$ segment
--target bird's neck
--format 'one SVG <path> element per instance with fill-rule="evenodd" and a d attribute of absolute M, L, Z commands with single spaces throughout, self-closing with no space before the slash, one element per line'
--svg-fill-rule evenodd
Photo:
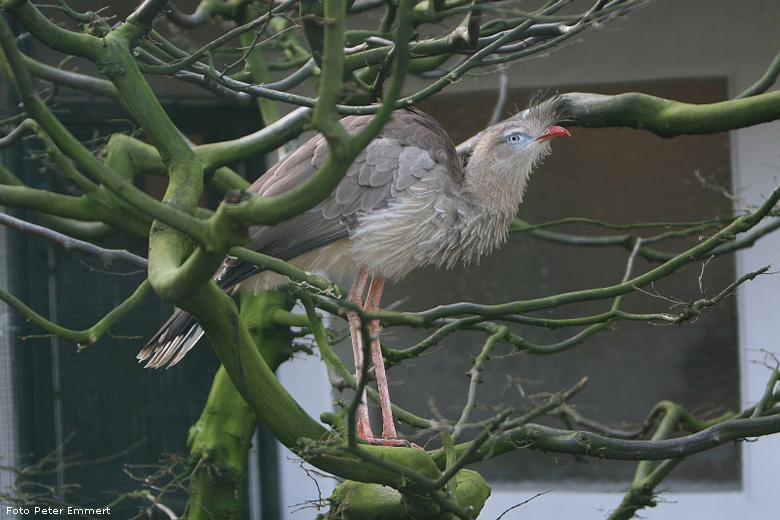
<path fill-rule="evenodd" d="M 493 219 L 506 230 L 511 220 L 515 215 L 523 197 L 530 174 L 532 165 L 519 164 L 515 161 L 491 157 L 476 160 L 473 156 L 465 168 L 464 181 L 462 187 L 462 193 L 465 198 L 488 217 Z"/>
<path fill-rule="evenodd" d="M 508 171 L 509 166 L 498 163 L 494 160 L 490 163 L 471 160 L 464 170 L 464 180 L 460 191 L 457 195 L 459 209 L 458 243 L 457 254 L 464 263 L 469 263 L 497 248 L 506 240 L 510 224 L 522 199 L 529 172 Z"/>

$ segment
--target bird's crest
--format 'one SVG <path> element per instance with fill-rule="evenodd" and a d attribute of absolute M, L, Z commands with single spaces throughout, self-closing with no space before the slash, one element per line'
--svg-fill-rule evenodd
<path fill-rule="evenodd" d="M 564 96 L 557 93 L 548 97 L 547 91 L 539 91 L 530 97 L 528 108 L 522 111 L 515 116 L 524 119 L 532 119 L 543 122 L 548 125 L 563 122 L 569 119 L 566 113 L 566 100 Z"/>

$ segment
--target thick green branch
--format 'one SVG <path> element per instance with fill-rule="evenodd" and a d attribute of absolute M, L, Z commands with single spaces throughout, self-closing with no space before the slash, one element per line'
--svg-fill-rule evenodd
<path fill-rule="evenodd" d="M 203 165 L 199 164 L 187 142 L 170 119 L 138 68 L 130 50 L 128 42 L 117 33 L 113 32 L 105 37 L 106 48 L 97 63 L 103 73 L 110 79 L 121 95 L 134 118 L 154 143 L 169 171 L 172 186 L 166 194 L 166 202 L 180 210 L 191 213 L 196 205 L 202 191 L 203 174 Z"/>
<path fill-rule="evenodd" d="M 242 498 L 246 462 L 257 422 L 254 414 L 234 386 L 224 368 L 220 367 L 215 377 L 204 409 L 196 424 L 191 428 L 188 438 L 191 459 L 196 468 L 190 481 L 187 519 L 192 520 L 218 518 L 224 519 L 241 518 Z M 242 293 L 240 312 L 259 351 L 271 370 L 275 372 L 279 365 L 293 355 L 292 343 L 293 335 L 288 327 L 278 325 L 273 319 L 274 310 L 289 310 L 293 303 L 284 294 L 276 292 L 265 292 L 255 295 Z"/>
<path fill-rule="evenodd" d="M 154 143 L 168 169 L 169 184 L 163 199 L 165 205 L 187 214 L 194 214 L 202 192 L 205 166 L 196 156 L 185 139 L 167 115 L 138 68 L 132 56 L 126 36 L 120 31 L 113 31 L 105 37 L 106 51 L 98 64 L 119 91 L 131 113 Z M 176 303 L 189 296 L 211 277 L 222 261 L 227 248 L 242 243 L 246 230 L 236 229 L 235 223 L 226 221 L 223 212 L 219 212 L 207 222 L 205 229 L 198 223 L 198 231 L 206 231 L 198 236 L 199 247 L 190 255 L 191 245 L 189 237 L 177 230 L 159 223 L 153 226 L 149 238 L 149 279 L 158 295 L 168 301 Z M 136 37 L 132 30 L 130 36 Z M 147 2 L 153 7 L 154 2 Z"/>
<path fill-rule="evenodd" d="M 780 119 L 780 91 L 748 97 L 707 104 L 695 104 L 678 102 L 639 93 L 628 93 L 612 96 L 582 93 L 572 93 L 566 94 L 568 113 L 573 124 L 589 127 L 610 127 L 623 126 L 650 131 L 662 137 L 669 137 L 686 134 L 704 134 L 722 132 L 769 122 Z"/>
<path fill-rule="evenodd" d="M 307 414 L 280 384 L 257 350 L 247 330 L 240 319 L 234 301 L 210 281 L 182 306 L 197 318 L 235 386 L 257 417 L 278 440 L 320 469 L 348 479 L 383 484 L 402 490 L 408 483 L 403 476 L 370 463 L 363 462 L 343 450 L 343 439 L 335 436 Z M 409 470 L 429 478 L 436 478 L 439 474 L 430 458 L 420 450 L 412 448 L 372 446 L 367 445 L 360 448 L 390 462 L 405 466 Z"/>
<path fill-rule="evenodd" d="M 28 112 L 40 125 L 46 133 L 61 150 L 75 161 L 86 173 L 143 213 L 160 220 L 179 229 L 186 229 L 188 233 L 194 236 L 205 236 L 206 228 L 199 220 L 156 200 L 134 186 L 131 182 L 103 164 L 68 131 L 37 95 L 21 54 L 16 47 L 13 35 L 5 21 L 0 19 L 0 41 L 8 64 L 14 76 L 19 96 Z"/>
<path fill-rule="evenodd" d="M 84 57 L 93 60 L 101 54 L 103 45 L 100 39 L 89 34 L 72 32 L 57 25 L 47 18 L 28 0 L 3 0 L 1 5 L 15 16 L 35 38 L 48 47 L 67 54 Z"/>

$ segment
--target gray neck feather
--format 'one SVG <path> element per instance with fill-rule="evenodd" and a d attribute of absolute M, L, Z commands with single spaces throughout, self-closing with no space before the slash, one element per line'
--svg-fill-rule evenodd
<path fill-rule="evenodd" d="M 463 233 L 467 235 L 461 253 L 463 260 L 467 263 L 497 247 L 506 240 L 509 226 L 522 200 L 532 170 L 550 151 L 549 142 L 534 140 L 562 118 L 562 98 L 556 95 L 511 118 L 487 129 L 474 139 L 473 150 L 464 168 L 463 184 L 458 199 L 464 207 L 460 212 L 464 221 Z M 516 129 L 532 139 L 523 147 L 514 147 L 506 144 L 506 135 Z"/>

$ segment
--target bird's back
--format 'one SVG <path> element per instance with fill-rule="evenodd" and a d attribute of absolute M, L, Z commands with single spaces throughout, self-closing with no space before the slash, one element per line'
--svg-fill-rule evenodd
<path fill-rule="evenodd" d="M 346 264 L 316 258 L 309 253 L 335 244 L 324 252 L 332 254 L 348 251 L 336 243 L 354 236 L 359 229 L 361 220 L 416 195 L 422 186 L 450 191 L 460 183 L 462 175 L 454 145 L 446 132 L 435 119 L 414 108 L 396 111 L 377 136 L 357 157 L 331 195 L 312 209 L 275 226 L 255 226 L 250 231 L 251 238 L 247 248 L 289 261 L 306 255 L 307 264 L 299 266 L 308 270 L 319 270 L 324 275 L 338 278 Z M 251 186 L 250 190 L 261 195 L 279 195 L 297 186 L 315 174 L 328 156 L 328 145 L 324 137 L 319 133 L 272 167 Z M 261 272 L 256 267 L 228 259 L 217 277 L 224 288 L 233 286 Z M 348 116 L 340 121 L 352 136 L 364 129 L 373 116 Z M 265 288 L 275 283 L 255 283 L 256 288 Z M 339 273 L 329 273 L 330 265 L 338 269 Z M 314 266 L 310 262 L 319 262 L 324 265 Z"/>

